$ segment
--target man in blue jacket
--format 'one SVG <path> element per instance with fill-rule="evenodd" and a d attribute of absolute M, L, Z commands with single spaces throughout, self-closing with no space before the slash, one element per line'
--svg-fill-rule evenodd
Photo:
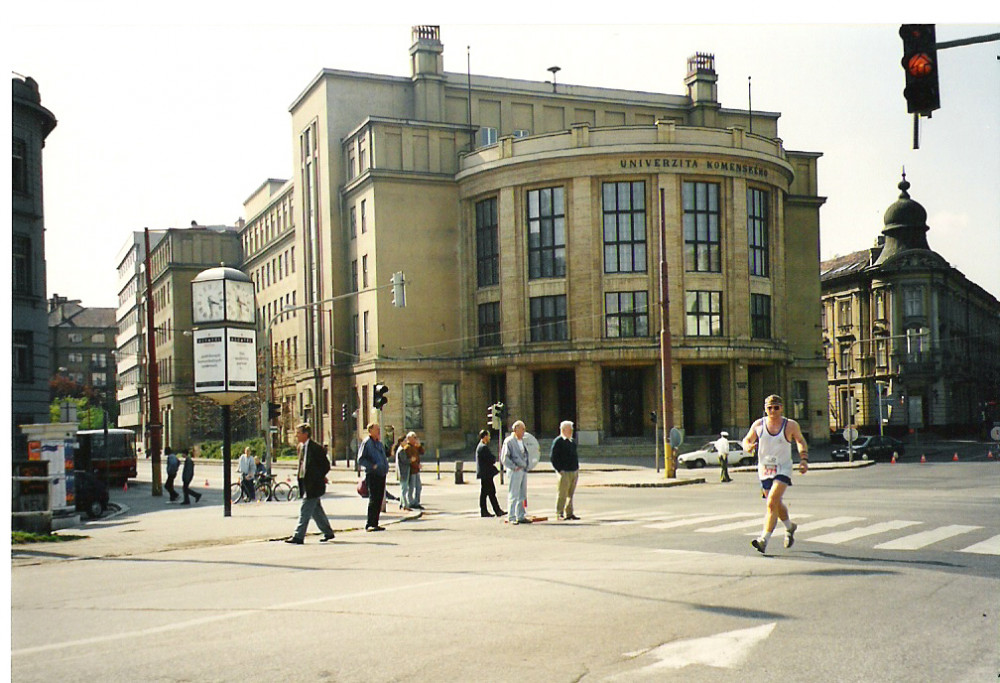
<path fill-rule="evenodd" d="M 579 465 L 576 443 L 573 439 L 574 424 L 570 421 L 563 421 L 560 425 L 560 435 L 553 440 L 550 452 L 550 458 L 552 465 L 559 477 L 556 510 L 558 519 L 573 520 L 581 519 L 574 514 L 573 498 L 578 479 Z"/>
<path fill-rule="evenodd" d="M 380 427 L 378 423 L 373 422 L 367 426 L 368 436 L 360 446 L 357 460 L 358 466 L 364 468 L 369 497 L 366 527 L 366 532 L 385 531 L 384 527 L 379 525 L 379 519 L 385 494 L 386 479 L 388 472 L 388 460 L 384 446 L 381 441 Z"/>

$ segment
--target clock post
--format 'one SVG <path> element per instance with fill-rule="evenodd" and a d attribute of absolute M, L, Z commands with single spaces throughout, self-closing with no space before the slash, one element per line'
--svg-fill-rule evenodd
<path fill-rule="evenodd" d="M 194 377 L 194 392 L 212 399 L 222 407 L 224 504 L 224 516 L 231 517 L 231 452 L 230 407 L 240 399 L 257 391 L 256 309 L 255 290 L 252 280 L 241 271 L 223 265 L 200 272 L 191 282 L 192 302 Z"/>

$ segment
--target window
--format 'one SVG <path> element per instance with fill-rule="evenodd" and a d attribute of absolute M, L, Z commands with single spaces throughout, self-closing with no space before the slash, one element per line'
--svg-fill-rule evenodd
<path fill-rule="evenodd" d="M 363 173 L 367 168 L 367 155 L 366 142 L 364 137 L 360 137 L 358 140 L 358 151 L 359 173 Z"/>
<path fill-rule="evenodd" d="M 500 311 L 500 302 L 490 302 L 478 305 L 478 346 L 483 347 L 500 346 L 501 342 Z"/>
<path fill-rule="evenodd" d="M 719 185 L 711 183 L 685 182 L 682 189 L 683 229 L 685 244 L 685 270 L 697 272 L 721 272 Z"/>
<path fill-rule="evenodd" d="M 769 238 L 768 215 L 768 193 L 758 189 L 748 188 L 747 193 L 747 214 L 749 257 L 749 271 L 751 275 L 765 277 L 769 277 L 769 252 L 768 248 Z"/>
<path fill-rule="evenodd" d="M 70 343 L 82 343 L 83 339 L 83 335 L 79 333 L 71 333 L 67 336 Z"/>
<path fill-rule="evenodd" d="M 12 247 L 13 266 L 12 281 L 12 294 L 29 295 L 33 293 L 32 270 L 32 242 L 30 237 L 22 235 L 14 235 Z"/>
<path fill-rule="evenodd" d="M 27 152 L 26 143 L 23 139 L 13 138 L 12 143 L 12 192 L 27 193 L 28 189 L 27 174 Z"/>
<path fill-rule="evenodd" d="M 837 322 L 838 326 L 842 328 L 846 327 L 849 328 L 852 324 L 852 301 L 849 299 L 845 299 L 837 301 L 837 310 L 838 318 Z"/>
<path fill-rule="evenodd" d="M 648 314 L 648 295 L 644 290 L 634 292 L 613 292 L 605 294 L 606 336 L 610 338 L 629 337 L 644 337 L 649 335 Z"/>
<path fill-rule="evenodd" d="M 369 328 L 369 312 L 364 310 L 363 317 L 363 349 L 366 353 L 370 351 Z"/>
<path fill-rule="evenodd" d="M 876 366 L 879 368 L 888 368 L 888 340 L 883 337 L 877 337 L 875 340 L 875 354 Z"/>
<path fill-rule="evenodd" d="M 91 336 L 91 343 L 101 344 L 105 343 L 106 337 L 104 333 L 97 333 Z"/>
<path fill-rule="evenodd" d="M 496 143 L 498 138 L 498 129 L 494 127 L 480 127 L 478 134 L 478 146 L 482 147 L 483 146 L 491 145 Z"/>
<path fill-rule="evenodd" d="M 887 304 L 888 292 L 884 289 L 880 289 L 875 292 L 875 316 L 877 320 L 887 321 Z"/>
<path fill-rule="evenodd" d="M 68 362 L 73 363 L 83 363 L 83 353 L 76 352 L 72 352 L 68 354 Z"/>
<path fill-rule="evenodd" d="M 348 148 L 347 169 L 347 179 L 350 180 L 355 177 L 357 172 L 355 162 L 355 152 L 353 146 Z"/>
<path fill-rule="evenodd" d="M 107 386 L 107 377 L 106 373 L 101 372 L 97 372 L 91 374 L 92 381 L 92 385 L 98 388 L 102 388 Z"/>
<path fill-rule="evenodd" d="M 91 365 L 98 368 L 107 368 L 106 353 L 91 353 Z"/>
<path fill-rule="evenodd" d="M 563 340 L 568 339 L 568 332 L 566 316 L 566 295 L 561 295 L 551 296 L 533 297 L 529 299 L 530 312 L 530 341 L 535 342 Z"/>
<path fill-rule="evenodd" d="M 808 382 L 804 380 L 794 380 L 792 383 L 792 403 L 791 407 L 792 413 L 792 419 L 799 421 L 808 419 Z"/>
<path fill-rule="evenodd" d="M 404 384 L 404 391 L 403 395 L 404 403 L 404 430 L 412 430 L 423 429 L 424 425 L 423 412 L 422 389 L 422 384 Z"/>
<path fill-rule="evenodd" d="M 351 206 L 350 209 L 349 225 L 350 235 L 351 238 L 355 238 L 357 235 L 357 212 L 356 207 Z"/>
<path fill-rule="evenodd" d="M 923 353 L 929 349 L 929 342 L 927 338 L 928 328 L 912 328 L 905 330 L 908 360 L 913 361 L 920 360 Z"/>
<path fill-rule="evenodd" d="M 363 255 L 362 258 L 361 272 L 362 278 L 362 288 L 367 289 L 369 285 L 368 274 L 368 262 L 367 255 Z"/>
<path fill-rule="evenodd" d="M 352 316 L 352 331 L 353 335 L 352 350 L 353 354 L 357 357 L 360 352 L 360 322 L 359 315 L 356 314 Z"/>
<path fill-rule="evenodd" d="M 771 339 L 771 296 L 762 294 L 751 294 L 750 299 L 751 333 L 752 338 L 763 339 Z"/>
<path fill-rule="evenodd" d="M 924 316 L 923 293 L 923 287 L 919 286 L 904 287 L 903 292 L 904 316 L 909 317 Z"/>
<path fill-rule="evenodd" d="M 484 287 L 499 284 L 499 242 L 496 198 L 491 198 L 475 203 L 476 236 L 477 286 Z"/>
<path fill-rule="evenodd" d="M 528 209 L 528 247 L 529 279 L 560 277 L 565 276 L 565 234 L 564 191 L 562 187 L 557 187 L 529 191 L 527 195 Z"/>
<path fill-rule="evenodd" d="M 690 291 L 685 293 L 686 329 L 686 334 L 690 336 L 722 336 L 721 305 L 721 292 L 713 291 Z"/>
<path fill-rule="evenodd" d="M 514 129 L 512 134 L 514 138 L 519 138 L 526 137 L 530 135 L 530 131 L 526 129 Z"/>
<path fill-rule="evenodd" d="M 847 374 L 849 371 L 853 371 L 852 354 L 851 355 L 852 343 L 850 342 L 841 342 L 839 345 L 839 374 Z"/>
<path fill-rule="evenodd" d="M 351 261 L 351 291 L 356 292 L 358 291 L 358 262 L 356 259 Z"/>
<path fill-rule="evenodd" d="M 12 380 L 16 383 L 31 383 L 33 379 L 33 372 L 34 368 L 33 355 L 34 348 L 33 341 L 33 335 L 32 331 L 14 330 L 12 338 Z"/>
<path fill-rule="evenodd" d="M 458 383 L 443 383 L 441 386 L 441 424 L 442 428 L 458 428 L 460 425 L 459 404 L 458 399 Z"/>
<path fill-rule="evenodd" d="M 604 183 L 602 195 L 603 199 L 603 223 L 604 269 L 605 273 L 646 272 L 646 233 L 645 182 L 632 182 Z"/>
<path fill-rule="evenodd" d="M 367 221 L 366 200 L 361 200 L 360 209 L 361 233 L 365 233 L 367 230 Z"/>

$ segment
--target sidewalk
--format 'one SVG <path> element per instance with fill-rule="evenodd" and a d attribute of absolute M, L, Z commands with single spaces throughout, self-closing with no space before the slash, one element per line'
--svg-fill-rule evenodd
<path fill-rule="evenodd" d="M 61 536 L 81 535 L 87 538 L 61 542 L 23 544 L 12 547 L 12 567 L 58 561 L 131 556 L 179 549 L 282 540 L 292 534 L 297 523 L 300 501 L 232 504 L 230 517 L 223 516 L 223 474 L 220 461 L 200 461 L 196 467 L 193 489 L 203 494 L 201 502 L 186 506 L 168 502 L 168 496 L 152 497 L 149 484 L 150 468 L 140 463 L 140 481 L 130 482 L 128 490 L 114 489 L 111 493 L 112 508 L 99 520 L 81 520 L 81 525 L 58 531 Z M 695 470 L 679 469 L 675 479 L 667 479 L 653 468 L 602 463 L 582 463 L 580 487 L 667 487 L 718 482 L 717 468 Z M 368 501 L 355 494 L 356 474 L 341 464 L 331 470 L 323 506 L 340 541 L 346 534 L 363 533 Z M 462 510 L 475 510 L 479 487 L 469 463 L 463 463 L 463 485 L 455 484 L 454 463 L 443 463 L 439 480 L 435 462 L 421 473 L 428 514 L 462 505 Z M 421 511 L 402 512 L 395 501 L 388 501 L 380 523 L 389 527 L 421 518 Z M 864 467 L 874 463 L 817 463 L 810 471 Z M 277 466 L 274 471 L 278 480 L 294 482 L 293 467 Z M 552 476 L 551 469 L 543 463 L 531 473 L 531 478 Z M 738 477 L 755 477 L 756 468 L 729 468 Z M 318 543 L 319 533 L 311 522 L 306 544 Z M 398 485 L 390 472 L 387 488 L 398 495 Z M 469 495 L 457 498 L 457 488 Z"/>

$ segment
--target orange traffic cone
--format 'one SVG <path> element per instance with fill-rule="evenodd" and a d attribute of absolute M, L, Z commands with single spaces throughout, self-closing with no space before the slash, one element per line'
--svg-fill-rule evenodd
<path fill-rule="evenodd" d="M 991 460 L 995 459 L 993 454 L 992 451 L 989 451 L 988 454 L 987 459 Z"/>
<path fill-rule="evenodd" d="M 127 480 L 126 480 L 123 485 L 123 492 L 127 492 L 128 488 Z"/>
<path fill-rule="evenodd" d="M 926 459 L 925 455 L 922 454 L 921 457 L 920 462 L 921 464 L 925 464 L 927 462 Z"/>
<path fill-rule="evenodd" d="M 210 486 L 209 481 L 207 478 L 205 481 L 205 487 L 209 487 Z"/>
<path fill-rule="evenodd" d="M 890 463 L 891 464 L 896 464 L 897 462 L 897 460 L 896 453 L 893 453 Z"/>
<path fill-rule="evenodd" d="M 957 452 L 953 454 L 953 461 L 959 461 L 959 458 Z"/>

